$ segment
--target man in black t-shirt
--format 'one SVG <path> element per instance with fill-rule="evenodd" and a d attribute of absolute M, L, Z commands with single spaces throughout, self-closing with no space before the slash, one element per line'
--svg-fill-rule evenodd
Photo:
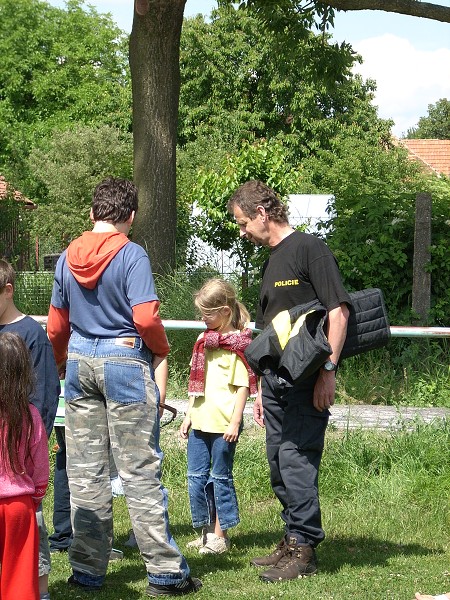
<path fill-rule="evenodd" d="M 270 247 L 270 256 L 263 267 L 262 280 L 256 322 L 258 328 L 265 328 L 279 312 L 318 299 L 328 310 L 327 335 L 332 351 L 330 357 L 316 373 L 297 384 L 282 396 L 271 385 L 271 379 L 262 378 L 260 393 L 254 402 L 254 418 L 259 425 L 266 428 L 266 446 L 272 488 L 282 505 L 281 516 L 285 525 L 285 535 L 271 554 L 253 559 L 250 564 L 268 568 L 259 576 L 263 581 L 274 582 L 315 574 L 317 570 L 315 547 L 324 539 L 318 493 L 318 477 L 330 407 L 334 404 L 336 367 L 346 335 L 350 298 L 343 285 L 335 258 L 325 243 L 317 237 L 295 230 L 289 225 L 286 206 L 281 202 L 275 191 L 260 181 L 248 181 L 237 189 L 228 202 L 228 210 L 233 215 L 240 229 L 240 235 L 255 244 Z"/>

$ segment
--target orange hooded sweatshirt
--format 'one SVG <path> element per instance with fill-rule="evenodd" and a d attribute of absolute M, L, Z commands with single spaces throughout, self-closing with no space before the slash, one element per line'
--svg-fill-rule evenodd
<path fill-rule="evenodd" d="M 79 284 L 88 289 L 94 289 L 97 284 L 99 278 L 111 261 L 129 240 L 127 236 L 120 232 L 95 233 L 90 231 L 84 233 L 70 244 L 66 254 L 68 267 Z M 159 315 L 159 301 L 152 301 L 139 304 L 132 308 L 133 321 L 137 331 L 153 354 L 160 357 L 165 357 L 169 352 L 169 346 L 163 325 Z M 57 365 L 61 365 L 67 359 L 67 349 L 70 336 L 70 325 L 69 310 L 50 306 L 47 325 L 47 333 L 52 344 Z"/>

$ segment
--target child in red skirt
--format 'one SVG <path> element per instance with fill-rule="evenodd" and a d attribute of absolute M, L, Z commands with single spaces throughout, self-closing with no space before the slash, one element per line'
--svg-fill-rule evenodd
<path fill-rule="evenodd" d="M 49 473 L 48 443 L 45 429 L 38 410 L 28 402 L 35 383 L 29 351 L 21 337 L 14 333 L 6 332 L 0 334 L 0 566 L 0 599 L 5 600 L 39 600 L 38 569 L 38 549 L 39 539 L 35 512 L 45 494 L 48 485 Z"/>

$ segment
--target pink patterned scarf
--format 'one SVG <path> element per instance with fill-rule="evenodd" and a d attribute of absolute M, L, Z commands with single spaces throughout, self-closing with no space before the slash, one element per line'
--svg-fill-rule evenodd
<path fill-rule="evenodd" d="M 188 394 L 192 396 L 202 396 L 204 392 L 205 368 L 205 350 L 221 348 L 236 353 L 243 362 L 247 369 L 249 377 L 250 396 L 254 398 L 257 394 L 257 383 L 256 376 L 250 368 L 244 355 L 244 351 L 251 341 L 252 333 L 249 328 L 237 333 L 230 333 L 222 334 L 216 331 L 207 329 L 200 339 L 194 345 L 192 357 L 188 389 Z"/>

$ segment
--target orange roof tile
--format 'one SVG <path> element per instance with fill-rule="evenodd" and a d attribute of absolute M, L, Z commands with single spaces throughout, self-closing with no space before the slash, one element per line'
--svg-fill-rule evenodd
<path fill-rule="evenodd" d="M 13 192 L 14 198 L 20 202 L 24 202 L 25 208 L 32 209 L 37 207 L 35 203 L 21 194 L 19 191 L 11 189 L 11 187 L 5 179 L 4 176 L 0 175 L 0 201 L 6 198 L 9 192 Z"/>
<path fill-rule="evenodd" d="M 440 175 L 444 175 L 450 178 L 450 140 L 432 139 L 401 139 L 398 143 L 407 149 L 411 157 L 423 163 L 427 169 L 432 171 Z"/>

